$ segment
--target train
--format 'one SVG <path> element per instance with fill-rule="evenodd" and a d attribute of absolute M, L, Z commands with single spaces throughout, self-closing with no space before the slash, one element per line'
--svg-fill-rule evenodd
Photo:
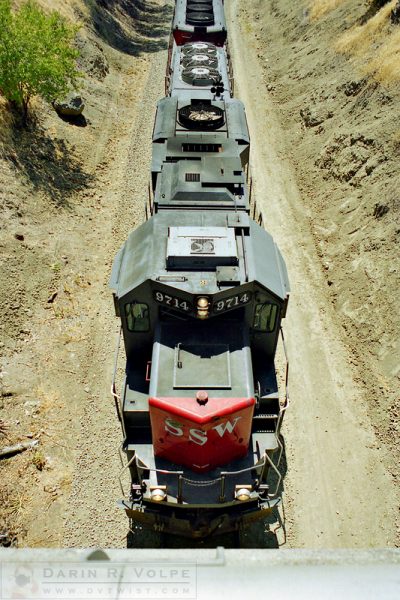
<path fill-rule="evenodd" d="M 250 161 L 250 138 L 244 104 L 234 96 L 233 76 L 222 0 L 176 0 L 165 80 L 165 96 L 157 103 L 152 140 L 152 161 L 145 222 L 132 231 L 114 260 L 110 283 L 120 328 L 112 387 L 112 392 L 124 435 L 121 449 L 123 465 L 120 477 L 123 496 L 119 504 L 128 517 L 131 526 L 199 540 L 224 533 L 241 531 L 253 522 L 266 517 L 280 505 L 282 444 L 281 425 L 289 403 L 287 384 L 288 362 L 281 373 L 275 365 L 278 342 L 283 341 L 282 322 L 286 314 L 290 289 L 285 261 L 272 237 L 262 225 L 251 192 Z M 123 383 L 117 384 L 120 348 L 125 351 Z"/>

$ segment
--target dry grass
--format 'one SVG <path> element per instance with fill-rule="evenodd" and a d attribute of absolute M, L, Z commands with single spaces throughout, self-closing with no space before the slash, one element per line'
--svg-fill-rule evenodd
<path fill-rule="evenodd" d="M 60 489 L 66 491 L 67 491 L 71 488 L 73 479 L 71 473 L 64 473 L 60 478 L 58 484 Z"/>
<path fill-rule="evenodd" d="M 9 439 L 8 433 L 9 429 L 9 424 L 4 421 L 5 420 L 0 419 L 0 437 L 4 437 L 7 439 Z"/>
<path fill-rule="evenodd" d="M 389 36 L 375 54 L 375 57 L 368 62 L 365 68 L 365 72 L 368 74 L 372 74 L 377 80 L 384 84 L 389 84 L 396 81 L 400 81 L 400 31 L 397 30 Z"/>
<path fill-rule="evenodd" d="M 36 397 L 38 398 L 39 402 L 38 412 L 41 414 L 45 414 L 61 407 L 62 403 L 60 399 L 59 393 L 52 390 L 42 385 L 39 385 L 36 390 Z"/>
<path fill-rule="evenodd" d="M 46 465 L 46 458 L 42 450 L 37 450 L 33 453 L 31 461 L 34 466 L 40 471 L 42 471 Z"/>
<path fill-rule="evenodd" d="M 372 76 L 382 83 L 389 84 L 400 80 L 400 64 L 399 60 L 400 50 L 400 31 L 390 24 L 390 13 L 398 1 L 393 0 L 384 6 L 371 18 L 364 25 L 356 25 L 344 33 L 335 44 L 335 50 L 339 52 L 358 59 L 360 71 L 364 74 Z"/>
<path fill-rule="evenodd" d="M 396 4 L 397 0 L 393 0 L 387 4 L 363 25 L 357 25 L 348 30 L 340 37 L 335 46 L 335 48 L 338 52 L 354 55 L 366 55 L 371 48 L 371 44 L 379 44 L 382 40 L 382 35 L 388 26 L 389 22 L 390 13 Z"/>
<path fill-rule="evenodd" d="M 74 0 L 67 2 L 63 0 L 36 0 L 37 4 L 46 12 L 49 13 L 53 11 L 57 11 L 64 17 L 71 22 L 76 22 L 76 16 L 75 9 L 79 11 L 82 14 L 90 14 L 84 1 L 80 0 Z M 25 0 L 13 0 L 12 4 L 15 9 L 17 9 L 27 1 Z"/>
<path fill-rule="evenodd" d="M 311 20 L 317 20 L 321 18 L 345 2 L 347 0 L 312 0 L 309 6 Z"/>

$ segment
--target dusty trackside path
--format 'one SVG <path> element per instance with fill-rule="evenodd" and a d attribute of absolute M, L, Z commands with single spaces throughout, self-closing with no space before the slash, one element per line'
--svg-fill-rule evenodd
<path fill-rule="evenodd" d="M 122 496 L 117 477 L 122 468 L 117 451 L 123 438 L 109 391 L 112 376 L 113 360 L 118 322 L 113 312 L 111 294 L 107 287 L 111 264 L 116 252 L 131 230 L 143 222 L 151 155 L 151 139 L 156 103 L 162 97 L 165 67 L 167 57 L 166 50 L 152 54 L 147 54 L 141 65 L 141 76 L 133 88 L 128 78 L 120 81 L 119 93 L 122 97 L 116 103 L 116 109 L 123 112 L 124 118 L 120 120 L 118 129 L 110 136 L 115 142 L 115 160 L 105 178 L 105 204 L 109 209 L 108 218 L 104 228 L 97 232 L 100 244 L 105 243 L 102 276 L 102 289 L 96 301 L 96 312 L 99 316 L 99 324 L 92 341 L 93 359 L 91 369 L 93 392 L 98 401 L 86 403 L 81 409 L 79 439 L 79 447 L 71 493 L 67 505 L 64 544 L 74 546 L 125 547 L 128 523 L 124 513 L 116 507 L 116 500 Z"/>
<path fill-rule="evenodd" d="M 118 452 L 122 434 L 110 392 L 118 320 L 115 316 L 108 284 L 113 258 L 131 230 L 144 221 L 151 156 L 151 139 L 156 103 L 164 94 L 163 80 L 168 52 L 151 49 L 136 56 L 107 50 L 111 69 L 103 84 L 89 80 L 88 128 L 75 129 L 49 115 L 53 136 L 65 137 L 77 146 L 70 153 L 80 158 L 80 164 L 91 183 L 61 197 L 65 203 L 56 209 L 45 195 L 33 195 L 30 205 L 26 199 L 23 206 L 27 214 L 23 225 L 26 245 L 15 246 L 15 220 L 10 219 L 8 241 L 10 248 L 8 262 L 9 278 L 29 284 L 28 292 L 17 301 L 29 308 L 16 351 L 2 358 L 0 372 L 0 407 L 6 409 L 12 435 L 25 441 L 27 435 L 39 440 L 37 454 L 26 452 L 0 464 L 0 518 L 4 514 L 13 529 L 17 531 L 19 545 L 35 547 L 89 546 L 126 547 L 127 519 L 115 504 L 121 495 L 117 477 L 121 467 Z M 10 331 L 19 325 L 10 320 L 5 323 Z M 20 252 L 13 263 L 11 250 Z"/>
<path fill-rule="evenodd" d="M 341 336 L 340 325 L 325 292 L 326 287 L 309 228 L 309 216 L 300 196 L 291 166 L 284 150 L 291 147 L 266 88 L 255 40 L 240 14 L 246 3 L 242 0 L 232 0 L 225 5 L 236 84 L 236 95 L 245 102 L 252 143 L 252 169 L 258 206 L 262 211 L 266 228 L 273 234 L 287 262 L 292 291 L 285 328 L 287 334 L 291 369 L 290 380 L 291 406 L 284 425 L 284 434 L 288 467 L 284 482 L 284 516 L 286 532 L 286 547 L 328 548 L 333 547 L 378 547 L 395 545 L 396 533 L 395 521 L 399 497 L 390 474 L 385 470 L 383 458 L 385 450 L 380 448 L 367 415 L 365 392 L 356 383 L 357 376 Z M 284 542 L 284 536 L 279 532 L 280 543 Z"/>

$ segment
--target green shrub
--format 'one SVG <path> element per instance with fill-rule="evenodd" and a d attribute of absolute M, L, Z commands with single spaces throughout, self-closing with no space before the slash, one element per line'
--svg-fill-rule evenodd
<path fill-rule="evenodd" d="M 77 82 L 80 75 L 76 68 L 76 59 L 79 52 L 72 46 L 78 27 L 69 25 L 57 11 L 47 14 L 32 0 L 28 0 L 18 11 L 11 11 L 11 0 L 0 0 L 0 92 L 10 103 L 22 112 L 26 121 L 29 104 L 32 97 L 38 95 L 48 101 L 64 96 Z"/>

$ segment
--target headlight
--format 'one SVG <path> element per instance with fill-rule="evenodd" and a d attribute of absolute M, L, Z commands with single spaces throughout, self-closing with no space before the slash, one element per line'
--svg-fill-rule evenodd
<path fill-rule="evenodd" d="M 235 499 L 242 502 L 245 501 L 249 500 L 251 497 L 251 486 L 243 486 L 237 485 L 239 486 L 235 486 Z"/>
<path fill-rule="evenodd" d="M 200 319 L 204 319 L 208 318 L 209 314 L 209 299 L 206 297 L 199 297 L 197 300 L 197 317 Z"/>
<path fill-rule="evenodd" d="M 151 500 L 155 502 L 159 502 L 163 501 L 166 497 L 166 493 L 165 488 L 163 489 L 160 487 L 156 488 L 152 488 L 150 492 L 150 496 Z"/>

